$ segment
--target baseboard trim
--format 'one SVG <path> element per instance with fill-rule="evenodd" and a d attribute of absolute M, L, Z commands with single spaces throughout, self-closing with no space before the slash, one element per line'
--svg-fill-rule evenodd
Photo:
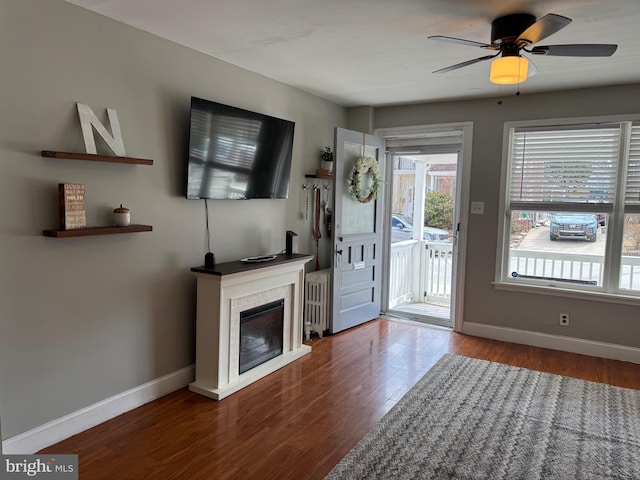
<path fill-rule="evenodd" d="M 627 346 L 602 342 L 548 334 L 537 332 L 500 327 L 464 321 L 461 333 L 491 339 L 575 353 L 598 357 L 630 362 L 640 364 L 640 349 Z"/>
<path fill-rule="evenodd" d="M 3 454 L 33 454 L 40 450 L 127 412 L 177 390 L 188 386 L 195 379 L 195 366 L 191 365 L 182 369 L 146 383 L 54 420 L 23 433 L 10 438 L 2 442 Z"/>

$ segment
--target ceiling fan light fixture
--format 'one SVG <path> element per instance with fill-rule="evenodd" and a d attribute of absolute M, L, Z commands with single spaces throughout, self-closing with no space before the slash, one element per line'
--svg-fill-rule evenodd
<path fill-rule="evenodd" d="M 515 84 L 524 82 L 527 78 L 529 61 L 524 57 L 518 56 L 505 56 L 497 58 L 491 62 L 490 81 L 497 84 Z"/>

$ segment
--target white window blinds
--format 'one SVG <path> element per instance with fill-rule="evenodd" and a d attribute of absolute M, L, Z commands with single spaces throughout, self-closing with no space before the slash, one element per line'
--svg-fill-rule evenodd
<path fill-rule="evenodd" d="M 631 129 L 629 155 L 626 179 L 625 200 L 625 205 L 640 205 L 640 124 L 634 124 Z"/>
<path fill-rule="evenodd" d="M 616 182 L 616 171 L 619 159 L 620 125 L 598 125 L 596 126 L 577 126 L 515 129 L 512 135 L 510 156 L 509 195 L 510 203 L 544 204 L 549 202 L 558 203 L 613 204 L 615 196 Z M 640 175 L 640 138 L 636 142 L 636 174 Z M 636 201 L 640 186 L 640 176 L 635 181 L 635 187 L 629 184 L 629 188 L 635 188 Z M 640 137 L 640 132 L 635 133 Z"/>

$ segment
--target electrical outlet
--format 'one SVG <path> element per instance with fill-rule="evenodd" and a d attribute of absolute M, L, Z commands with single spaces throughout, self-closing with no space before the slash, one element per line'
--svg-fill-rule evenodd
<path fill-rule="evenodd" d="M 569 314 L 567 313 L 560 313 L 559 320 L 559 324 L 562 326 L 569 326 Z"/>

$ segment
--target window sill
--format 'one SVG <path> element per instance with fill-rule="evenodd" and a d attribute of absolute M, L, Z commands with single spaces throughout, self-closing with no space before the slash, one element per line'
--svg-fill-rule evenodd
<path fill-rule="evenodd" d="M 628 295 L 596 292 L 588 292 L 566 289 L 555 287 L 548 287 L 532 285 L 515 284 L 504 282 L 492 282 L 496 290 L 518 292 L 578 299 L 608 303 L 623 304 L 627 305 L 640 306 L 640 297 Z"/>

